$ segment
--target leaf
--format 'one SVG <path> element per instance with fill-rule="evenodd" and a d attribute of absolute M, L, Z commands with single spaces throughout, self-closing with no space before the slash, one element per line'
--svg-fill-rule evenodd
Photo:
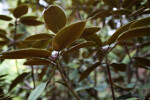
<path fill-rule="evenodd" d="M 131 22 L 123 26 L 116 30 L 116 31 L 108 40 L 106 44 L 110 45 L 110 44 L 114 43 L 116 39 L 117 39 L 119 35 L 123 33 L 124 31 L 128 30 L 128 29 L 130 26 L 134 21 Z"/>
<path fill-rule="evenodd" d="M 149 59 L 142 57 L 134 57 L 134 58 L 136 61 L 137 62 L 141 65 L 144 66 L 149 66 L 150 68 L 150 59 Z"/>
<path fill-rule="evenodd" d="M 150 17 L 145 17 L 147 18 L 143 18 L 139 20 L 138 20 L 131 24 L 130 29 L 140 27 L 145 27 L 146 25 L 150 25 Z"/>
<path fill-rule="evenodd" d="M 44 14 L 44 18 L 45 22 L 50 30 L 55 33 L 56 33 L 66 25 L 66 19 L 67 19 L 65 14 L 63 10 L 61 10 L 63 9 L 58 6 L 51 5 L 53 6 L 49 6 L 48 9 L 45 10 Z"/>
<path fill-rule="evenodd" d="M 27 100 L 37 100 L 38 98 L 42 93 L 46 87 L 46 83 L 42 83 L 36 87 L 31 93 Z"/>
<path fill-rule="evenodd" d="M 103 43 L 100 38 L 97 34 L 92 34 L 92 35 L 84 37 L 85 40 L 90 41 L 94 41 L 97 45 L 102 46 L 103 46 Z"/>
<path fill-rule="evenodd" d="M 124 0 L 122 3 L 122 7 L 126 8 L 130 8 L 131 7 L 135 4 L 139 4 L 141 0 L 131 0 L 133 1 L 129 0 Z"/>
<path fill-rule="evenodd" d="M 51 54 L 52 53 L 47 50 L 41 49 L 27 48 L 29 49 L 22 49 L 13 51 L 7 52 L 2 53 L 0 57 L 2 59 L 22 59 L 36 57 L 42 57 L 46 58 L 50 56 Z"/>
<path fill-rule="evenodd" d="M 91 17 L 89 17 L 93 20 L 94 19 L 100 18 L 104 18 L 110 16 L 110 11 L 108 10 L 103 10 L 97 13 Z"/>
<path fill-rule="evenodd" d="M 90 28 L 85 28 L 81 36 L 82 37 L 91 35 L 99 31 L 100 31 L 101 28 L 99 27 L 88 27 Z"/>
<path fill-rule="evenodd" d="M 3 40 L 5 41 L 0 41 L 0 46 L 3 46 L 8 44 L 10 42 L 7 40 Z"/>
<path fill-rule="evenodd" d="M 28 60 L 23 64 L 26 65 L 49 65 L 51 62 L 49 60 L 43 59 L 36 59 L 38 58 L 34 59 Z"/>
<path fill-rule="evenodd" d="M 79 21 L 81 22 L 77 22 L 69 25 L 63 28 L 58 32 L 54 38 L 52 45 L 54 50 L 59 51 L 67 47 L 68 46 L 78 38 L 80 37 L 83 32 L 85 27 L 86 21 Z"/>
<path fill-rule="evenodd" d="M 88 41 L 90 42 L 85 42 L 74 46 L 69 49 L 62 54 L 62 56 L 66 56 L 68 54 L 80 49 L 81 48 L 88 47 L 86 46 L 91 46 L 95 44 L 94 42 Z"/>
<path fill-rule="evenodd" d="M 47 33 L 42 33 L 38 34 L 32 35 L 26 38 L 25 37 L 25 41 L 37 41 L 50 39 L 50 38 L 53 36 Z"/>
<path fill-rule="evenodd" d="M 111 7 L 117 7 L 119 2 L 117 1 L 119 0 L 103 0 L 103 2 Z"/>
<path fill-rule="evenodd" d="M 21 19 L 20 22 L 25 25 L 32 26 L 36 26 L 44 24 L 42 21 L 39 21 L 35 19 Z"/>
<path fill-rule="evenodd" d="M 124 72 L 125 70 L 126 72 L 127 66 L 123 63 L 112 63 L 111 65 L 115 70 Z"/>
<path fill-rule="evenodd" d="M 119 41 L 123 41 L 124 40 L 133 38 L 138 37 L 146 36 L 150 35 L 150 27 L 145 27 L 147 28 L 136 28 L 123 32 L 121 36 L 116 40 Z"/>
<path fill-rule="evenodd" d="M 20 39 L 26 34 L 24 33 L 18 33 L 20 34 L 16 34 L 16 40 Z"/>
<path fill-rule="evenodd" d="M 127 9 L 120 9 L 110 12 L 114 15 L 130 15 L 132 13 L 131 10 Z"/>
<path fill-rule="evenodd" d="M 12 82 L 9 88 L 9 93 L 15 86 L 16 88 L 16 85 L 23 81 L 23 79 L 30 73 L 25 72 L 27 73 L 23 73 L 16 77 Z"/>
<path fill-rule="evenodd" d="M 133 16 L 140 14 L 145 10 L 145 7 L 143 7 L 139 9 L 131 14 L 130 17 Z"/>
<path fill-rule="evenodd" d="M 86 76 L 87 78 L 89 74 L 101 64 L 102 63 L 98 62 L 96 63 L 90 67 L 88 68 L 82 73 L 80 77 L 79 82 L 86 78 Z"/>
<path fill-rule="evenodd" d="M 35 20 L 39 17 L 35 16 L 23 16 L 19 19 L 22 20 Z"/>
<path fill-rule="evenodd" d="M 9 21 L 13 20 L 12 19 L 12 18 L 6 15 L 0 15 L 0 20 Z"/>
<path fill-rule="evenodd" d="M 22 17 L 21 16 L 26 14 L 28 11 L 28 6 L 26 5 L 21 5 L 17 7 L 16 7 L 13 12 L 13 16 L 16 18 Z"/>
<path fill-rule="evenodd" d="M 48 47 L 49 45 L 50 43 L 51 45 L 52 40 L 50 39 L 46 40 L 35 41 L 32 46 L 34 48 L 42 48 L 40 49 L 44 48 L 43 49 Z"/>
<path fill-rule="evenodd" d="M 2 74 L 4 75 L 0 75 L 0 78 L 2 78 L 8 75 L 9 74 Z"/>

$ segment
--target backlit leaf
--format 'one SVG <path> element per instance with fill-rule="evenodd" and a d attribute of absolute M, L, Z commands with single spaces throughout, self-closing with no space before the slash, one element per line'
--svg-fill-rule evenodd
<path fill-rule="evenodd" d="M 145 27 L 147 28 L 136 28 L 123 32 L 121 36 L 116 40 L 121 41 L 128 39 L 139 37 L 146 36 L 150 35 L 150 27 Z"/>
<path fill-rule="evenodd" d="M 139 27 L 143 27 L 147 25 L 150 25 L 150 17 L 145 17 L 147 18 L 143 18 L 139 20 L 138 20 L 131 24 L 130 29 Z"/>
<path fill-rule="evenodd" d="M 66 16 L 63 10 L 61 10 L 63 9 L 58 6 L 49 6 L 49 8 L 45 10 L 44 14 L 44 18 L 45 22 L 50 30 L 55 33 L 56 33 L 66 25 Z"/>
<path fill-rule="evenodd" d="M 117 30 L 112 36 L 108 39 L 107 44 L 109 44 L 109 45 L 115 42 L 115 41 L 118 37 L 118 36 L 124 32 L 124 31 L 128 30 L 130 26 L 134 21 L 131 22 L 123 26 L 118 29 Z"/>
<path fill-rule="evenodd" d="M 13 51 L 7 52 L 2 53 L 0 57 L 2 59 L 22 59 L 36 57 L 42 57 L 46 58 L 50 56 L 51 54 L 52 53 L 47 50 L 41 49 L 27 48 L 29 49 L 22 49 Z"/>
<path fill-rule="evenodd" d="M 25 37 L 25 41 L 33 41 L 46 40 L 51 38 L 53 36 L 47 33 L 41 33 L 39 34 L 32 35 L 26 38 Z"/>
<path fill-rule="evenodd" d="M 59 51 L 67 47 L 68 46 L 78 38 L 80 37 L 83 32 L 85 27 L 86 21 L 79 21 L 81 22 L 77 22 L 67 26 L 63 28 L 58 32 L 54 38 L 53 42 L 52 46 L 53 44 L 53 49 L 57 51 Z"/>
<path fill-rule="evenodd" d="M 127 9 L 120 9 L 110 12 L 114 15 L 130 15 L 132 13 L 131 10 Z"/>
<path fill-rule="evenodd" d="M 23 15 L 25 15 L 28 11 L 28 6 L 26 5 L 21 5 L 17 7 L 16 7 L 13 12 L 14 17 L 18 18 L 22 16 Z"/>
<path fill-rule="evenodd" d="M 101 28 L 99 27 L 88 27 L 90 28 L 85 28 L 81 36 L 82 37 L 91 35 L 99 31 L 100 31 Z"/>
<path fill-rule="evenodd" d="M 98 62 L 96 63 L 90 67 L 88 68 L 82 73 L 80 77 L 79 82 L 86 78 L 86 76 L 87 78 L 89 74 L 101 64 L 102 63 Z"/>
<path fill-rule="evenodd" d="M 46 83 L 42 83 L 36 87 L 31 93 L 27 100 L 37 100 L 38 98 L 42 93 L 46 87 Z"/>
<path fill-rule="evenodd" d="M 10 91 L 15 87 L 16 87 L 16 85 L 23 81 L 23 79 L 30 73 L 22 73 L 22 74 L 15 78 L 12 82 L 9 88 L 9 92 Z"/>
<path fill-rule="evenodd" d="M 111 65 L 115 70 L 124 72 L 125 70 L 126 72 L 127 66 L 123 63 L 112 63 Z"/>
<path fill-rule="evenodd" d="M 26 65 L 49 65 L 51 62 L 45 59 L 30 59 L 32 60 L 28 60 L 23 64 Z"/>
<path fill-rule="evenodd" d="M 88 41 L 94 41 L 97 45 L 102 46 L 103 44 L 100 38 L 97 34 L 93 34 L 89 36 L 85 36 L 84 39 Z"/>
<path fill-rule="evenodd" d="M 13 20 L 12 19 L 12 18 L 6 15 L 0 15 L 0 20 L 9 21 Z"/>
<path fill-rule="evenodd" d="M 95 43 L 90 41 L 88 42 L 82 43 L 74 46 L 69 49 L 62 54 L 64 56 L 66 56 L 68 54 L 80 49 L 81 48 L 88 47 L 86 46 L 91 46 L 95 44 Z"/>

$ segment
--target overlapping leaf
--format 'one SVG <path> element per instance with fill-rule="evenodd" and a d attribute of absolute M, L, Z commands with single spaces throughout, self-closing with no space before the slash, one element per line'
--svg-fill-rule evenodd
<path fill-rule="evenodd" d="M 128 39 L 139 37 L 146 36 L 150 35 L 150 27 L 142 28 L 144 27 L 140 28 L 134 28 L 130 30 L 123 32 L 121 36 L 116 40 L 121 41 Z"/>
<path fill-rule="evenodd" d="M 103 10 L 99 12 L 92 16 L 91 19 L 103 18 L 107 17 L 111 15 L 109 10 Z"/>
<path fill-rule="evenodd" d="M 51 62 L 49 60 L 43 59 L 30 59 L 32 60 L 28 60 L 23 64 L 26 65 L 49 65 Z"/>
<path fill-rule="evenodd" d="M 81 36 L 82 37 L 89 36 L 99 31 L 100 31 L 101 28 L 99 27 L 88 27 L 90 28 L 85 28 Z"/>
<path fill-rule="evenodd" d="M 6 15 L 0 15 L 0 20 L 9 21 L 13 20 L 12 19 L 12 18 Z"/>
<path fill-rule="evenodd" d="M 102 63 L 98 62 L 96 63 L 90 67 L 85 70 L 81 75 L 79 81 L 79 82 L 86 78 L 89 74 L 101 64 Z"/>
<path fill-rule="evenodd" d="M 66 56 L 68 54 L 80 49 L 81 48 L 88 47 L 86 46 L 91 46 L 95 44 L 95 43 L 90 41 L 88 42 L 82 43 L 74 46 L 69 49 L 62 54 L 64 56 Z"/>
<path fill-rule="evenodd" d="M 79 21 L 81 22 L 77 22 L 67 26 L 63 28 L 58 32 L 54 38 L 52 45 L 54 50 L 59 51 L 67 47 L 68 46 L 78 38 L 80 37 L 83 32 L 85 27 L 86 21 Z"/>
<path fill-rule="evenodd" d="M 36 87 L 31 93 L 27 100 L 37 100 L 38 98 L 44 90 L 46 87 L 46 83 L 42 83 Z"/>
<path fill-rule="evenodd" d="M 63 10 L 58 6 L 52 6 L 54 5 L 50 6 L 49 8 L 45 10 L 44 14 L 44 18 L 45 22 L 50 30 L 55 33 L 56 33 L 66 25 L 66 16 Z"/>
<path fill-rule="evenodd" d="M 26 38 L 25 37 L 25 41 L 33 41 L 46 40 L 51 38 L 53 36 L 47 33 L 41 33 L 39 34 L 32 35 Z"/>
<path fill-rule="evenodd" d="M 143 27 L 147 25 L 150 25 L 150 17 L 145 17 L 147 18 L 143 18 L 139 20 L 138 20 L 131 24 L 130 29 L 139 27 Z"/>
<path fill-rule="evenodd" d="M 110 45 L 111 44 L 114 42 L 115 42 L 115 41 L 118 37 L 118 36 L 124 32 L 124 31 L 128 30 L 128 29 L 130 26 L 134 21 L 131 22 L 123 26 L 118 29 L 117 30 L 108 40 L 107 43 L 108 44 Z"/>
<path fill-rule="evenodd" d="M 10 91 L 15 87 L 16 87 L 16 85 L 23 81 L 23 79 L 30 73 L 22 73 L 22 74 L 15 78 L 12 82 L 9 88 L 9 92 Z"/>
<path fill-rule="evenodd" d="M 13 12 L 14 17 L 18 18 L 22 16 L 23 15 L 25 15 L 28 11 L 28 6 L 26 5 L 21 5 L 17 7 L 16 7 Z"/>
<path fill-rule="evenodd" d="M 46 58 L 50 56 L 51 54 L 52 53 L 47 50 L 41 49 L 27 48 L 29 49 L 22 49 L 13 51 L 7 52 L 2 53 L 0 57 L 2 59 L 22 59 L 36 57 L 41 57 Z"/>

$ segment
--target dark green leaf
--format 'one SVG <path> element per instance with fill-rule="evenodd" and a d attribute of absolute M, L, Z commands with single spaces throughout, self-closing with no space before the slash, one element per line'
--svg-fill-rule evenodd
<path fill-rule="evenodd" d="M 82 37 L 89 36 L 99 31 L 100 31 L 101 28 L 99 27 L 88 27 L 90 28 L 85 28 L 81 36 Z"/>
<path fill-rule="evenodd" d="M 149 59 L 142 57 L 134 57 L 134 58 L 138 64 L 142 65 L 143 66 L 149 66 L 150 68 L 150 59 Z"/>
<path fill-rule="evenodd" d="M 114 15 L 130 15 L 132 13 L 131 10 L 127 9 L 120 9 L 110 12 Z"/>
<path fill-rule="evenodd" d="M 0 15 L 0 20 L 9 21 L 13 20 L 12 19 L 11 17 L 4 15 Z"/>
<path fill-rule="evenodd" d="M 112 63 L 111 65 L 115 70 L 124 72 L 125 70 L 126 72 L 127 66 L 125 64 L 121 63 Z"/>
<path fill-rule="evenodd" d="M 28 11 L 28 6 L 26 5 L 21 5 L 17 7 L 16 7 L 13 12 L 14 17 L 18 18 L 22 16 L 23 15 L 25 15 Z"/>
<path fill-rule="evenodd" d="M 34 58 L 35 59 L 28 60 L 23 64 L 26 65 L 49 65 L 51 62 L 48 60 L 44 59 L 40 59 Z"/>

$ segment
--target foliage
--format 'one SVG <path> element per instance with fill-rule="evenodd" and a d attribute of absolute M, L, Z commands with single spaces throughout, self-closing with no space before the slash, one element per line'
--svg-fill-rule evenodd
<path fill-rule="evenodd" d="M 15 0 L 13 8 L 12 7 L 12 2 L 8 0 L 4 0 L 1 4 L 9 5 L 11 9 L 7 9 L 8 14 L 0 14 L 0 22 L 2 22 L 2 28 L 0 28 L 0 50 L 1 68 L 4 68 L 3 64 L 9 62 L 9 60 L 15 59 L 16 73 L 8 69 L 6 70 L 16 74 L 16 78 L 6 80 L 5 77 L 12 77 L 4 70 L 0 77 L 0 99 L 9 100 L 42 100 L 99 100 L 128 100 L 141 99 L 148 100 L 150 93 L 149 91 L 144 98 L 140 96 L 139 92 L 136 89 L 149 82 L 150 52 L 149 53 L 150 45 L 150 16 L 149 18 L 150 10 L 150 0 Z M 20 60 L 24 63 L 22 65 L 18 64 Z"/>

